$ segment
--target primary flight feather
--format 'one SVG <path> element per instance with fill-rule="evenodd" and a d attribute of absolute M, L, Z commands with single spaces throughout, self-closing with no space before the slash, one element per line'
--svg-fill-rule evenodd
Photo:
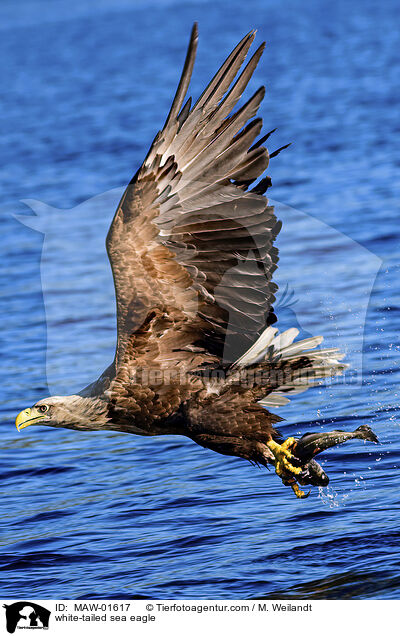
<path fill-rule="evenodd" d="M 233 50 L 194 105 L 186 96 L 195 60 L 198 35 L 196 24 L 192 31 L 182 75 L 163 129 L 157 134 L 145 160 L 125 190 L 109 230 L 106 243 L 116 291 L 118 337 L 114 361 L 98 380 L 76 395 L 48 397 L 18 414 L 16 421 L 17 430 L 37 424 L 81 430 L 112 430 L 143 435 L 179 434 L 219 453 L 238 456 L 260 465 L 273 464 L 284 485 L 290 485 L 298 497 L 306 496 L 297 484 L 327 484 L 328 478 L 312 457 L 325 448 L 354 437 L 377 441 L 369 427 L 347 434 L 332 433 L 282 441 L 274 426 L 282 419 L 265 408 L 285 404 L 289 395 L 302 391 L 319 379 L 342 372 L 345 367 L 337 349 L 318 350 L 322 337 L 293 342 L 299 331 L 293 328 L 281 333 L 272 325 L 276 322 L 273 307 L 277 286 L 271 280 L 278 261 L 278 250 L 273 244 L 281 226 L 264 194 L 271 182 L 268 176 L 257 182 L 267 168 L 270 155 L 263 145 L 270 133 L 258 139 L 263 122 L 255 116 L 266 91 L 261 87 L 249 100 L 234 110 L 262 55 L 264 43 L 243 66 L 256 32 L 248 33 Z"/>

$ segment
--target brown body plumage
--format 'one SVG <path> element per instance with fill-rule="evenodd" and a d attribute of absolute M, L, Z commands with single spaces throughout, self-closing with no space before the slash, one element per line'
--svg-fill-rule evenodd
<path fill-rule="evenodd" d="M 46 398 L 17 416 L 17 428 L 39 423 L 85 430 L 113 430 L 144 435 L 182 434 L 201 445 L 224 454 L 235 455 L 260 464 L 274 463 L 279 476 L 301 496 L 295 481 L 317 483 L 318 469 L 313 459 L 305 467 L 293 457 L 294 439 L 280 446 L 274 426 L 281 418 L 267 411 L 265 406 L 278 406 L 286 401 L 284 395 L 303 390 L 316 379 L 344 370 L 336 350 L 313 350 L 323 338 L 292 343 L 298 331 L 292 329 L 280 334 L 271 326 L 276 320 L 272 307 L 276 286 L 271 280 L 278 261 L 278 250 L 272 245 L 281 227 L 264 193 L 271 183 L 269 176 L 254 184 L 268 166 L 269 154 L 263 144 L 269 134 L 256 141 L 263 123 L 255 117 L 265 91 L 261 87 L 242 107 L 233 111 L 261 57 L 264 45 L 260 46 L 236 79 L 256 33 L 248 33 L 232 52 L 194 105 L 185 99 L 194 63 L 197 41 L 197 26 L 193 28 L 183 73 L 164 128 L 157 135 L 144 162 L 128 186 L 117 209 L 107 237 L 107 249 L 112 268 L 116 292 L 118 340 L 114 362 L 99 379 L 76 396 Z"/>

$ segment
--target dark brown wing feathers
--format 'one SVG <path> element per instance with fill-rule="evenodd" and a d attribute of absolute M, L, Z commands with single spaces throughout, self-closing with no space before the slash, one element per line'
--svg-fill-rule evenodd
<path fill-rule="evenodd" d="M 107 247 L 113 271 L 117 298 L 118 332 L 116 367 L 120 364 L 132 334 L 143 325 L 149 312 L 158 309 L 171 318 L 167 326 L 169 346 L 181 337 L 180 331 L 185 323 L 186 365 L 195 367 L 200 357 L 190 356 L 189 350 L 202 351 L 204 363 L 211 354 L 230 363 L 241 355 L 255 340 L 267 324 L 274 322 L 272 306 L 276 286 L 270 281 L 278 259 L 278 253 L 272 244 L 281 227 L 262 192 L 270 185 L 269 177 L 249 192 L 248 186 L 260 177 L 268 165 L 269 153 L 262 145 L 270 133 L 257 142 L 262 126 L 261 119 L 255 117 L 266 90 L 261 88 L 233 114 L 232 112 L 253 74 L 264 48 L 260 46 L 235 81 L 255 35 L 252 31 L 237 45 L 193 106 L 190 98 L 185 102 L 194 63 L 197 44 L 197 25 L 193 28 L 181 79 L 163 129 L 157 135 L 144 163 L 129 185 L 119 205 L 107 238 Z"/>

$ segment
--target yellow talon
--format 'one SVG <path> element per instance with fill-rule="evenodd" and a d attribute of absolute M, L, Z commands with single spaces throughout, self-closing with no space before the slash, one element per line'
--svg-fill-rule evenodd
<path fill-rule="evenodd" d="M 294 437 L 290 437 L 281 444 L 279 444 L 273 440 L 270 440 L 267 445 L 275 457 L 275 471 L 281 478 L 287 476 L 287 474 L 298 475 L 302 473 L 302 468 L 293 465 L 290 461 L 294 457 L 290 451 L 296 441 Z"/>
<path fill-rule="evenodd" d="M 275 459 L 275 470 L 278 475 L 286 486 L 290 485 L 297 498 L 307 498 L 311 492 L 306 493 L 300 489 L 294 477 L 302 473 L 302 468 L 292 464 L 291 460 L 295 458 L 291 451 L 296 442 L 295 438 L 290 437 L 281 444 L 279 444 L 273 440 L 267 441 L 267 445 L 273 454 Z"/>
<path fill-rule="evenodd" d="M 310 492 L 306 493 L 300 489 L 297 483 L 293 480 L 294 481 L 290 483 L 290 485 L 295 494 L 297 498 L 306 498 L 309 496 Z"/>

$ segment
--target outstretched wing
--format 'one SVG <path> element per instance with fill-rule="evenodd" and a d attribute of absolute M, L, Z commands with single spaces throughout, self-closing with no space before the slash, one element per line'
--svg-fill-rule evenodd
<path fill-rule="evenodd" d="M 273 242 L 281 227 L 263 194 L 271 182 L 267 176 L 252 190 L 247 189 L 266 169 L 269 159 L 268 151 L 261 145 L 268 135 L 254 143 L 261 130 L 262 120 L 254 117 L 266 91 L 262 87 L 239 109 L 232 112 L 249 81 L 263 52 L 264 44 L 259 47 L 235 81 L 255 35 L 252 31 L 237 45 L 193 106 L 190 99 L 184 103 L 193 68 L 197 43 L 197 25 L 193 29 L 181 79 L 164 127 L 157 135 L 143 164 L 128 186 L 118 207 L 107 237 L 107 249 L 113 272 L 117 302 L 118 341 L 116 355 L 117 368 L 133 333 L 143 328 L 152 310 L 159 310 L 168 318 L 166 330 L 182 330 L 182 321 L 191 326 L 189 342 L 185 341 L 185 349 L 205 353 L 229 362 L 239 357 L 254 342 L 265 327 L 275 321 L 272 308 L 276 285 L 270 281 L 279 257 Z M 168 343 L 172 360 L 174 347 L 170 336 Z"/>

